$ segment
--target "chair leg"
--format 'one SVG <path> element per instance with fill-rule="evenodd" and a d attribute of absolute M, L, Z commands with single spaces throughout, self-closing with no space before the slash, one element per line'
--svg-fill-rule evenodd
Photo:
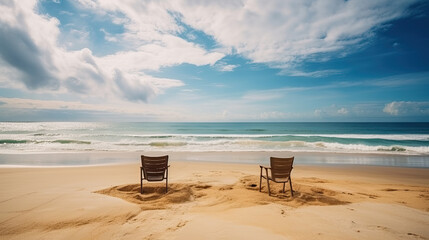
<path fill-rule="evenodd" d="M 261 168 L 260 171 L 260 182 L 259 186 L 260 186 L 259 190 L 261 193 L 262 176 L 262 167 L 259 168 Z"/>
<path fill-rule="evenodd" d="M 285 181 L 283 184 L 283 193 L 285 193 Z"/>
<path fill-rule="evenodd" d="M 268 169 L 266 169 L 266 177 L 267 179 L 268 193 L 270 197 L 270 189 L 269 180 L 268 173 Z"/>
<path fill-rule="evenodd" d="M 166 194 L 168 191 L 168 168 L 167 166 L 166 173 Z"/>
<path fill-rule="evenodd" d="M 293 191 L 291 178 L 289 177 L 290 188 L 291 192 L 291 196 L 293 197 Z"/>
<path fill-rule="evenodd" d="M 140 168 L 140 176 L 141 188 L 140 190 L 142 191 L 140 191 L 142 195 L 143 192 L 142 187 L 143 178 L 142 180 L 142 171 Z"/>
<path fill-rule="evenodd" d="M 142 195 L 143 193 L 143 178 L 141 181 L 141 191 L 140 191 Z"/>
<path fill-rule="evenodd" d="M 267 181 L 268 191 L 269 197 L 271 194 L 270 193 L 270 189 L 269 180 L 267 177 Z"/>

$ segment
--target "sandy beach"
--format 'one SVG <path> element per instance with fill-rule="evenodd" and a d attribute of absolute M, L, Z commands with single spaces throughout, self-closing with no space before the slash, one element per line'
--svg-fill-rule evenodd
<path fill-rule="evenodd" d="M 43 0 L 0 0 L 0 240 L 351 240 L 429 239 L 429 0 L 310 0 L 163 1 Z M 167 182 L 164 174 L 169 165 Z M 141 188 L 142 174 L 146 178 Z"/>
<path fill-rule="evenodd" d="M 259 166 L 255 164 L 236 164 L 213 162 L 183 161 L 174 158 L 170 163 L 169 192 L 164 194 L 164 183 L 144 183 L 144 194 L 139 194 L 139 163 L 102 166 L 19 168 L 0 168 L 0 239 L 429 239 L 429 169 L 352 165 L 296 165 L 292 172 L 294 196 L 290 197 L 290 192 L 281 193 L 281 184 L 272 184 L 272 196 L 268 196 L 266 182 L 262 182 L 262 192 L 259 192 Z"/>

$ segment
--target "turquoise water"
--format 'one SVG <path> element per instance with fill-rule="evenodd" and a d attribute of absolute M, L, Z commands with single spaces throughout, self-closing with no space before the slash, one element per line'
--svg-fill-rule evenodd
<path fill-rule="evenodd" d="M 300 152 L 355 153 L 370 153 L 429 156 L 429 123 L 94 123 L 72 122 L 61 123 L 57 122 L 35 122 L 23 123 L 1 122 L 0 127 L 0 152 L 5 154 L 55 152 L 65 153 L 70 152 L 124 151 L 128 152 L 149 151 L 206 152 L 212 151 L 219 152 L 260 151 L 279 152 L 283 151 Z"/>

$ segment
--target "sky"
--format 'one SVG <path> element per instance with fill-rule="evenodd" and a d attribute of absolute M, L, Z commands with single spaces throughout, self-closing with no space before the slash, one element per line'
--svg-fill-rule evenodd
<path fill-rule="evenodd" d="M 149 1 L 137 0 L 40 0 L 0 0 L 0 121 L 152 121 L 187 122 L 354 122 L 429 121 L 429 2 L 416 0 L 270 0 L 200 0 Z"/>

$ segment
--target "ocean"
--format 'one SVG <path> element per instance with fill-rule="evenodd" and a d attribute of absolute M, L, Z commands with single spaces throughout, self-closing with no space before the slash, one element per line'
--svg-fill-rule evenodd
<path fill-rule="evenodd" d="M 179 152 L 229 152 L 252 151 L 277 152 L 287 151 L 292 152 L 358 153 L 367 153 L 429 156 L 429 123 L 150 123 L 144 122 L 122 123 L 92 122 L 0 122 L 0 153 L 6 154 L 25 153 L 48 153 L 93 152 L 140 152 L 144 151 Z"/>

